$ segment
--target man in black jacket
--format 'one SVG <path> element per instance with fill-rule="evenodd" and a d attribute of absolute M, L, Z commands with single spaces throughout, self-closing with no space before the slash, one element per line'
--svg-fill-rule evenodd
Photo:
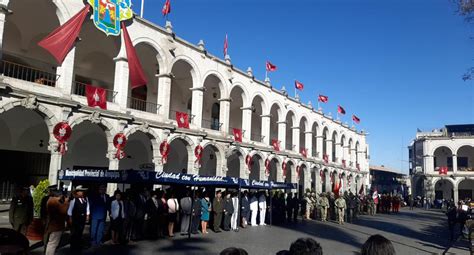
<path fill-rule="evenodd" d="M 248 197 L 248 192 L 246 191 L 244 191 L 241 202 L 241 209 L 242 227 L 244 228 L 247 226 L 248 222 L 248 218 L 250 217 L 249 212 L 250 214 L 250 203 Z"/>
<path fill-rule="evenodd" d="M 68 210 L 68 215 L 70 219 L 71 230 L 70 247 L 73 253 L 80 252 L 82 248 L 82 238 L 84 229 L 86 224 L 89 220 L 90 210 L 89 203 L 88 199 L 84 196 L 84 192 L 88 190 L 80 185 L 75 188 L 74 194 L 74 199 L 70 202 Z"/>
<path fill-rule="evenodd" d="M 230 231 L 230 226 L 232 214 L 234 213 L 234 210 L 231 198 L 231 193 L 227 191 L 226 196 L 224 202 L 224 225 L 223 230 L 226 231 Z"/>
<path fill-rule="evenodd" d="M 136 196 L 134 196 L 134 203 L 136 207 L 136 211 L 135 216 L 133 220 L 134 222 L 133 224 L 131 240 L 135 241 L 144 239 L 144 234 L 145 218 L 147 207 L 147 198 L 145 190 L 143 190 Z"/>
<path fill-rule="evenodd" d="M 192 207 L 192 218 L 191 233 L 194 234 L 198 234 L 198 231 L 201 220 L 201 204 L 199 196 L 199 195 L 196 191 L 196 193 L 193 200 Z"/>
<path fill-rule="evenodd" d="M 446 214 L 448 218 L 448 224 L 450 236 L 450 241 L 453 241 L 454 239 L 454 232 L 455 226 L 457 222 L 457 209 L 454 203 L 450 203 L 448 210 L 448 211 Z"/>
<path fill-rule="evenodd" d="M 190 221 L 191 220 L 192 206 L 192 200 L 190 196 L 190 192 L 188 190 L 185 197 L 181 198 L 180 203 L 180 207 L 182 215 L 181 220 L 181 226 L 180 231 L 182 236 L 188 234 Z"/>

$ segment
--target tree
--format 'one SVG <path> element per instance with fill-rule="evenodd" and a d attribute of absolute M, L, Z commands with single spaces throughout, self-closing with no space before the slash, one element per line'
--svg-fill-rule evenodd
<path fill-rule="evenodd" d="M 467 22 L 473 22 L 474 20 L 474 0 L 452 0 L 457 4 L 458 8 L 458 11 L 459 15 L 463 16 Z M 474 80 L 474 67 L 470 67 L 462 77 L 464 81 L 470 80 Z"/>

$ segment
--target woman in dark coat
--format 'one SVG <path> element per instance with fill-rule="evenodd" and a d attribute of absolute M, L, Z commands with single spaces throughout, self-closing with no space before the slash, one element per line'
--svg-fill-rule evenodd
<path fill-rule="evenodd" d="M 229 193 L 227 193 L 225 198 L 224 201 L 224 226 L 223 230 L 226 231 L 230 231 L 231 218 L 233 213 L 234 213 L 234 209 L 232 201 L 230 197 L 231 195 L 230 191 Z"/>

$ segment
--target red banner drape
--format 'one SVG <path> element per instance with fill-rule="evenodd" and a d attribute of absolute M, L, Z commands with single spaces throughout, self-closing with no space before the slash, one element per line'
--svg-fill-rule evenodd
<path fill-rule="evenodd" d="M 56 29 L 45 38 L 38 43 L 38 45 L 48 51 L 56 60 L 61 65 L 69 52 L 72 48 L 77 38 L 78 37 L 84 21 L 88 13 L 90 8 L 88 3 L 82 10 L 70 19 L 64 24 Z"/>
<path fill-rule="evenodd" d="M 122 26 L 123 34 L 125 45 L 127 57 L 129 69 L 129 75 L 130 85 L 132 89 L 137 88 L 142 86 L 146 86 L 147 80 L 145 75 L 141 64 L 137 55 L 136 50 L 127 31 L 126 26 L 124 22 L 120 25 Z"/>

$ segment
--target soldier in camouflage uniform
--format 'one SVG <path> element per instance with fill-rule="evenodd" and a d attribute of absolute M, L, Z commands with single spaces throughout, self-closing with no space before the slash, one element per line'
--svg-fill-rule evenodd
<path fill-rule="evenodd" d="M 339 196 L 336 200 L 335 202 L 335 206 L 337 210 L 338 214 L 338 220 L 339 224 L 344 224 L 344 216 L 346 208 L 346 202 L 343 196 Z"/>
<path fill-rule="evenodd" d="M 321 196 L 319 204 L 320 204 L 321 210 L 321 221 L 326 222 L 327 220 L 327 213 L 329 205 L 329 201 L 326 195 L 326 194 L 323 193 Z"/>

